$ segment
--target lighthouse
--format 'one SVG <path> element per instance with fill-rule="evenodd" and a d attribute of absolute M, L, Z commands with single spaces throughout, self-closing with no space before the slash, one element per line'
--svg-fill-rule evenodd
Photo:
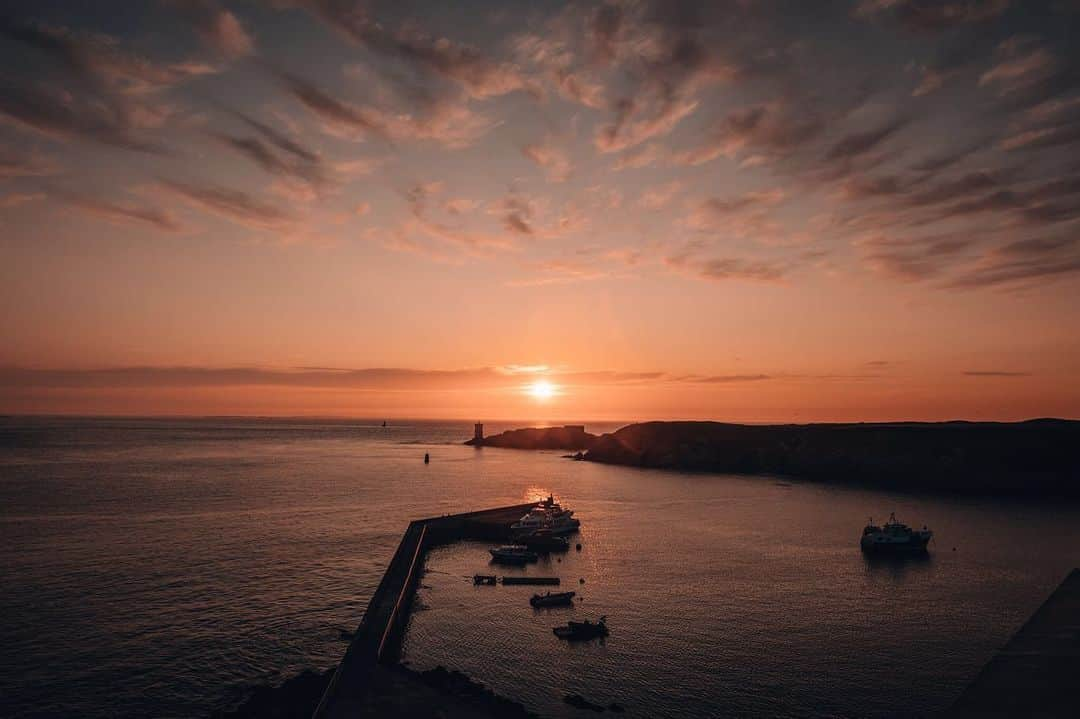
<path fill-rule="evenodd" d="M 483 423 L 474 423 L 474 433 L 473 442 L 474 446 L 482 446 L 484 437 L 483 434 Z"/>

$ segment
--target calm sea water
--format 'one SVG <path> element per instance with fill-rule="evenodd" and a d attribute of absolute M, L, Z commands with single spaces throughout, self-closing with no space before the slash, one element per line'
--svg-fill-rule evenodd
<path fill-rule="evenodd" d="M 516 502 L 553 491 L 578 512 L 583 548 L 527 572 L 558 575 L 583 598 L 572 610 L 533 611 L 527 604 L 531 587 L 473 587 L 467 577 L 488 569 L 486 545 L 460 543 L 431 553 L 405 647 L 405 659 L 416 667 L 456 667 L 547 716 L 578 716 L 561 698 L 572 691 L 598 702 L 619 701 L 631 716 L 911 716 L 942 709 L 1080 559 L 1080 507 L 904 495 L 763 478 L 637 470 L 566 461 L 558 453 L 466 448 L 458 443 L 472 433 L 468 423 L 391 423 L 290 420 L 14 419 L 0 419 L 0 716 L 200 716 L 235 705 L 252 687 L 334 665 L 345 649 L 338 632 L 355 626 L 409 518 Z M 938 531 L 929 561 L 868 564 L 856 546 L 865 519 L 895 510 L 903 518 Z M 549 631 L 568 618 L 607 615 L 613 634 L 602 644 L 566 645 Z"/>

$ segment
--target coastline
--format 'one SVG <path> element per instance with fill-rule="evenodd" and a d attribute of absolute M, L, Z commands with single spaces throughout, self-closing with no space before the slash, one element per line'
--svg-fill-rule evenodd
<path fill-rule="evenodd" d="M 842 483 L 905 491 L 924 491 L 961 494 L 1080 499 L 1080 459 L 1072 449 L 1080 444 L 1080 420 L 1037 419 L 1012 423 L 971 422 L 751 425 L 696 421 L 635 423 L 603 435 L 590 434 L 577 426 L 515 430 L 465 443 L 475 446 L 521 449 L 550 449 L 579 450 L 573 459 L 633 467 L 761 475 L 778 475 L 818 482 Z"/>

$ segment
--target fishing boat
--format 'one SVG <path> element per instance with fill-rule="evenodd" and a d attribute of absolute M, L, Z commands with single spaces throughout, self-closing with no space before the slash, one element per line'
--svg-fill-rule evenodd
<path fill-rule="evenodd" d="M 496 583 L 496 575 L 486 575 L 476 574 L 474 577 L 474 585 L 479 586 L 494 586 Z"/>
<path fill-rule="evenodd" d="M 872 517 L 864 528 L 860 543 L 863 552 L 869 554 L 910 554 L 925 553 L 929 542 L 934 533 L 925 526 L 920 530 L 916 530 L 896 520 L 895 514 L 891 513 L 888 521 L 882 526 L 873 525 Z"/>
<path fill-rule="evenodd" d="M 538 608 L 562 606 L 571 606 L 576 593 L 575 591 L 555 593 L 547 592 L 542 595 L 537 593 L 530 598 L 530 603 L 534 608 Z"/>
<path fill-rule="evenodd" d="M 569 621 L 566 626 L 554 627 L 553 632 L 557 638 L 573 641 L 586 640 L 608 636 L 609 631 L 606 625 L 606 616 L 601 616 L 596 623 L 587 620 L 580 622 Z"/>
<path fill-rule="evenodd" d="M 534 562 L 538 561 L 538 556 L 536 552 L 532 551 L 527 547 L 523 545 L 506 545 L 488 551 L 492 557 L 493 561 L 508 564 L 524 565 L 529 562 Z"/>

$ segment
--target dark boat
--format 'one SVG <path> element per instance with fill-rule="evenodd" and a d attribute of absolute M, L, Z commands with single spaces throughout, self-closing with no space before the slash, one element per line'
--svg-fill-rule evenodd
<path fill-rule="evenodd" d="M 549 530 L 545 529 L 541 529 L 520 537 L 516 541 L 532 550 L 542 552 L 556 552 L 567 551 L 569 548 L 569 542 L 563 537 L 555 535 Z"/>
<path fill-rule="evenodd" d="M 496 575 L 486 575 L 476 574 L 474 577 L 474 585 L 478 585 L 494 586 L 496 583 Z"/>
<path fill-rule="evenodd" d="M 609 631 L 606 625 L 606 616 L 601 616 L 597 622 L 591 622 L 587 620 L 580 622 L 569 621 L 566 626 L 556 627 L 552 630 L 556 637 L 572 641 L 585 640 L 608 636 Z"/>
<path fill-rule="evenodd" d="M 915 530 L 897 521 L 894 514 L 890 514 L 889 521 L 880 527 L 873 524 L 872 519 L 864 529 L 860 543 L 863 552 L 869 554 L 893 555 L 902 554 L 921 554 L 927 552 L 927 546 L 934 533 L 924 526 L 922 530 Z"/>
<path fill-rule="evenodd" d="M 495 549 L 490 549 L 489 552 L 492 556 L 492 561 L 500 563 L 518 565 L 523 565 L 529 562 L 536 562 L 538 559 L 538 555 L 523 545 L 506 545 Z"/>
<path fill-rule="evenodd" d="M 542 595 L 536 594 L 529 600 L 531 605 L 535 608 L 562 606 L 568 606 L 572 605 L 576 592 L 571 591 L 567 592 L 554 593 L 548 592 Z"/>

